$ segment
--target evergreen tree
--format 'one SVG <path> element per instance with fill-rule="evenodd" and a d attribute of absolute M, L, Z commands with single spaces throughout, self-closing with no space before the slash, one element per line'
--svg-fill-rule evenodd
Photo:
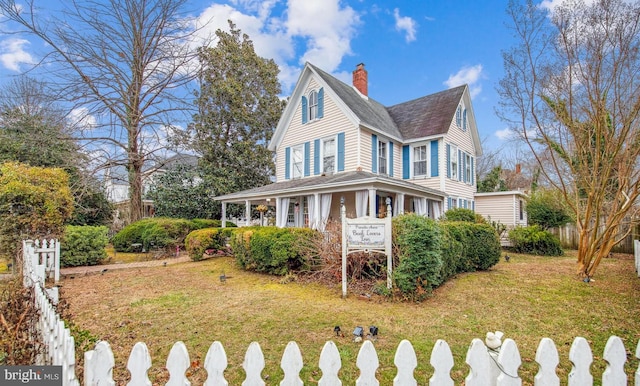
<path fill-rule="evenodd" d="M 218 42 L 217 47 L 203 47 L 199 49 L 199 54 L 201 69 L 200 78 L 200 90 L 197 96 L 198 113 L 194 117 L 192 128 L 194 132 L 193 148 L 202 155 L 201 165 L 204 173 L 203 178 L 214 190 L 216 195 L 224 194 L 251 188 L 270 183 L 275 168 L 272 153 L 266 148 L 286 104 L 277 96 L 282 92 L 277 78 L 279 69 L 273 60 L 268 60 L 260 57 L 255 53 L 252 41 L 229 21 L 230 32 L 216 31 Z"/>

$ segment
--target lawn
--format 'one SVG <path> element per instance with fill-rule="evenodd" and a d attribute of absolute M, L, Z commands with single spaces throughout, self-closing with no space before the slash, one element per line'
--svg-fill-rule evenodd
<path fill-rule="evenodd" d="M 583 336 L 590 342 L 594 356 L 593 377 L 598 385 L 605 364 L 601 357 L 608 337 L 615 334 L 623 339 L 628 352 L 627 372 L 630 378 L 639 365 L 634 356 L 640 336 L 640 280 L 634 272 L 632 257 L 623 255 L 604 260 L 594 281 L 587 284 L 574 277 L 575 255 L 569 252 L 568 256 L 549 258 L 513 254 L 510 262 L 502 261 L 489 271 L 459 275 L 435 291 L 431 297 L 421 303 L 393 302 L 374 296 L 370 298 L 353 294 L 342 300 L 340 285 L 332 287 L 285 281 L 281 278 L 239 271 L 231 257 L 224 257 L 154 268 L 109 271 L 103 275 L 64 278 L 61 295 L 68 304 L 67 316 L 73 323 L 76 336 L 107 340 L 113 349 L 116 362 L 114 378 L 118 384 L 125 384 L 128 377 L 125 367 L 130 350 L 137 341 L 144 341 L 148 347 L 154 364 L 148 374 L 154 384 L 164 384 L 169 376 L 164 367 L 171 345 L 182 340 L 187 346 L 192 362 L 190 377 L 193 384 L 203 384 L 207 372 L 202 368 L 208 348 L 216 340 L 222 342 L 228 357 L 229 365 L 225 373 L 230 384 L 241 384 L 244 378 L 243 358 L 251 341 L 259 342 L 265 356 L 267 384 L 275 385 L 283 378 L 280 362 L 286 344 L 293 340 L 299 344 L 305 363 L 301 376 L 305 383 L 315 383 L 322 375 L 316 364 L 325 341 L 334 340 L 342 356 L 341 378 L 345 384 L 354 384 L 358 374 L 355 362 L 361 344 L 353 342 L 351 331 L 357 326 L 378 326 L 380 334 L 375 344 L 380 362 L 378 378 L 382 384 L 390 385 L 396 372 L 393 362 L 396 348 L 402 339 L 410 339 L 419 358 L 415 376 L 419 384 L 427 384 L 433 370 L 429 364 L 430 354 L 436 339 L 445 339 L 450 346 L 456 361 L 451 375 L 459 385 L 469 371 L 463 359 L 473 338 L 483 338 L 487 331 L 500 330 L 516 341 L 523 361 L 520 373 L 525 384 L 531 384 L 536 371 L 535 352 L 542 337 L 553 338 L 560 353 L 560 367 L 558 374 L 565 385 L 571 366 L 567 355 L 575 336 Z M 346 336 L 336 337 L 333 330 L 335 325 L 340 325 Z M 224 284 L 218 278 L 223 271 L 228 278 Z"/>

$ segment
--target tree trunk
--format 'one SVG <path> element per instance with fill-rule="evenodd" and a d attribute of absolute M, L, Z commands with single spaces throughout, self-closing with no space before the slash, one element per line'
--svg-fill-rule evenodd
<path fill-rule="evenodd" d="M 130 201 L 129 210 L 129 218 L 130 224 L 143 218 L 143 211 L 142 196 L 143 192 L 142 181 L 142 162 L 130 162 L 129 181 L 129 197 Z"/>

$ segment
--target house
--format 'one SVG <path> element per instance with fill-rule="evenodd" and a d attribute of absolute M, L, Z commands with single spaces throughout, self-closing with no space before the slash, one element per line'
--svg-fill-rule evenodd
<path fill-rule="evenodd" d="M 310 63 L 306 63 L 268 146 L 275 153 L 276 165 L 275 182 L 261 187 L 216 197 L 223 205 L 223 224 L 226 220 L 226 204 L 243 203 L 249 219 L 252 206 L 262 204 L 275 208 L 276 225 L 280 227 L 291 226 L 323 229 L 327 222 L 340 219 L 340 202 L 345 202 L 348 217 L 385 216 L 387 199 L 391 204 L 393 215 L 410 211 L 437 219 L 448 208 L 461 207 L 475 209 L 475 164 L 482 151 L 468 87 L 464 85 L 391 106 L 385 106 L 368 96 L 368 73 L 360 63 L 353 72 L 353 85 L 348 85 Z"/>
<path fill-rule="evenodd" d="M 475 207 L 475 211 L 490 221 L 498 222 L 510 229 L 519 226 L 527 226 L 526 201 L 528 197 L 525 192 L 518 190 L 505 191 L 482 193 L 476 193 L 475 198 L 476 203 Z"/>

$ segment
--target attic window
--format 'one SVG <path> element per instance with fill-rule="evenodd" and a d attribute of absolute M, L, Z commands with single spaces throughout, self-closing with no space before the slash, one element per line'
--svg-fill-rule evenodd
<path fill-rule="evenodd" d="M 456 124 L 458 128 L 461 128 L 462 126 L 462 107 L 463 106 L 459 105 L 456 111 Z"/>
<path fill-rule="evenodd" d="M 310 92 L 309 97 L 309 102 L 308 106 L 309 112 L 309 120 L 313 120 L 317 118 L 318 116 L 318 95 L 317 91 L 314 90 Z"/>

